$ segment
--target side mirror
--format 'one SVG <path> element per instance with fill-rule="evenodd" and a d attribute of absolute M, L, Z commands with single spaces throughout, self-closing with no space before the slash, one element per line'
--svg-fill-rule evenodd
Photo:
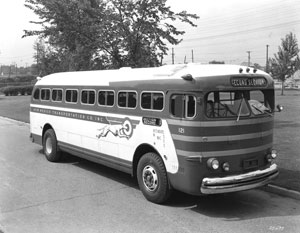
<path fill-rule="evenodd" d="M 282 105 L 277 105 L 276 107 L 278 112 L 284 111 L 282 110 L 284 109 Z"/>

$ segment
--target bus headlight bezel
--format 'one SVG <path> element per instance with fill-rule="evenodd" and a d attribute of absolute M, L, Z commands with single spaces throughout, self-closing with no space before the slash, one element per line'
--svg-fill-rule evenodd
<path fill-rule="evenodd" d="M 214 170 L 218 170 L 220 166 L 220 162 L 215 158 L 211 158 L 207 160 L 207 165 L 210 169 Z"/>
<path fill-rule="evenodd" d="M 277 157 L 277 151 L 273 149 L 272 150 L 271 152 L 267 154 L 266 158 L 269 163 L 272 163 Z"/>

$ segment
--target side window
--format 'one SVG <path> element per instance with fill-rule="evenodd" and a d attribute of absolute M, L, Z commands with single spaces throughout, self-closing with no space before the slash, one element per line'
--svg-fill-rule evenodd
<path fill-rule="evenodd" d="M 113 106 L 114 104 L 114 92 L 112 91 L 99 91 L 98 94 L 98 104 L 101 106 Z"/>
<path fill-rule="evenodd" d="M 119 107 L 128 108 L 136 108 L 137 104 L 137 96 L 136 92 L 128 92 L 122 91 L 118 93 L 118 105 Z"/>
<path fill-rule="evenodd" d="M 50 89 L 41 89 L 41 100 L 45 101 L 49 101 L 50 99 Z"/>
<path fill-rule="evenodd" d="M 175 94 L 171 96 L 170 107 L 171 114 L 175 117 L 182 118 L 194 118 L 196 115 L 196 97 L 192 95 L 180 94 Z"/>
<path fill-rule="evenodd" d="M 93 105 L 95 102 L 95 95 L 96 95 L 94 90 L 83 90 L 81 93 L 81 102 L 82 104 L 86 104 Z"/>
<path fill-rule="evenodd" d="M 141 98 L 141 105 L 142 109 L 157 110 L 162 110 L 164 106 L 164 97 L 162 93 L 155 93 L 147 92 L 143 92 Z"/>
<path fill-rule="evenodd" d="M 38 100 L 39 100 L 40 96 L 40 90 L 38 87 L 36 90 L 35 88 L 33 95 L 33 99 Z"/>
<path fill-rule="evenodd" d="M 62 100 L 63 93 L 62 89 L 53 89 L 52 92 L 52 101 L 57 102 L 61 102 Z"/>
<path fill-rule="evenodd" d="M 66 90 L 65 101 L 68 103 L 77 103 L 78 99 L 78 91 L 76 90 Z"/>

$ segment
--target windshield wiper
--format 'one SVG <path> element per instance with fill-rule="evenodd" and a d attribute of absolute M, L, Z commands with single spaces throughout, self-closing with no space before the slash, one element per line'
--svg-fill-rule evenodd
<path fill-rule="evenodd" d="M 236 120 L 238 123 L 241 113 L 241 109 L 243 108 L 241 108 L 243 100 L 245 99 L 243 98 L 242 98 L 239 105 L 238 111 L 238 115 Z"/>
<path fill-rule="evenodd" d="M 272 116 L 272 114 L 266 110 L 262 110 L 257 107 L 253 104 L 250 106 L 252 107 L 258 111 L 262 114 L 267 114 L 268 116 Z"/>

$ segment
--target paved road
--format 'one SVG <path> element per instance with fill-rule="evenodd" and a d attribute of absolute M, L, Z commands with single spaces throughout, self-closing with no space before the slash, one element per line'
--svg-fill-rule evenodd
<path fill-rule="evenodd" d="M 140 192 L 134 179 L 125 174 L 84 160 L 66 155 L 62 163 L 48 163 L 41 153 L 41 147 L 29 141 L 29 126 L 24 123 L 18 123 L 10 120 L 0 119 L 0 231 L 7 233 L 23 232 L 40 233 L 47 232 L 51 233 L 86 232 L 90 233 L 101 232 L 211 232 L 254 232 L 258 233 L 273 232 L 300 232 L 300 202 L 292 199 L 282 197 L 259 190 L 254 190 L 232 194 L 201 197 L 195 197 L 176 192 L 167 205 L 155 205 L 145 200 Z"/>

